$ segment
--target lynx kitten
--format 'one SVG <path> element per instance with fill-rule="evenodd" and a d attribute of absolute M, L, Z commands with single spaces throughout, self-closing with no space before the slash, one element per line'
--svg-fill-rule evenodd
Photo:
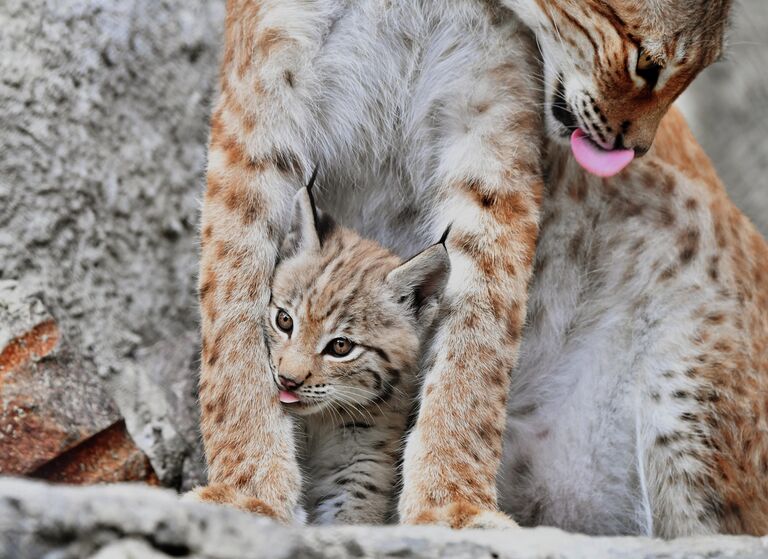
<path fill-rule="evenodd" d="M 291 229 L 282 247 L 280 260 L 273 279 L 267 330 L 274 382 L 284 408 L 297 416 L 302 432 L 302 456 L 307 477 L 304 503 L 312 523 L 382 523 L 394 517 L 396 470 L 415 393 L 415 379 L 421 353 L 420 348 L 436 320 L 439 302 L 449 274 L 449 259 L 444 245 L 436 244 L 404 263 L 382 246 L 334 223 L 327 215 L 317 213 L 308 188 L 296 194 Z"/>

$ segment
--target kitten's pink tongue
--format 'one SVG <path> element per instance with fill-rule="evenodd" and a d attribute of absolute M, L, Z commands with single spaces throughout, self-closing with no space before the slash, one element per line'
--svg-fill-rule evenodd
<path fill-rule="evenodd" d="M 593 174 L 603 178 L 611 177 L 617 174 L 630 164 L 634 158 L 635 154 L 633 150 L 621 149 L 605 150 L 596 145 L 586 134 L 582 129 L 576 129 L 571 136 L 571 147 L 575 159 L 584 169 Z"/>
<path fill-rule="evenodd" d="M 299 398 L 295 393 L 281 390 L 279 392 L 279 398 L 280 402 L 288 404 L 299 402 Z"/>

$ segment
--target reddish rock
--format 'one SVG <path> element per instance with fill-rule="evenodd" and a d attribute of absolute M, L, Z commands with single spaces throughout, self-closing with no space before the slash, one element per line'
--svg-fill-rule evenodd
<path fill-rule="evenodd" d="M 12 340 L 7 344 L 0 354 L 0 388 L 2 385 L 4 373 L 8 373 L 14 369 L 27 363 L 36 361 L 50 354 L 57 345 L 59 338 L 59 330 L 54 321 L 49 320 L 35 326 L 31 330 L 20 337 Z"/>
<path fill-rule="evenodd" d="M 140 481 L 159 486 L 159 481 L 144 453 L 138 449 L 128 433 L 124 422 L 122 420 L 87 440 L 29 474 L 33 477 L 55 482 L 78 484 L 109 483 L 127 481 Z"/>
<path fill-rule="evenodd" d="M 37 295 L 10 281 L 0 281 L 0 474 L 24 474 L 30 472 L 64 452 L 114 424 L 120 419 L 117 409 L 95 376 L 73 353 L 62 339 L 55 321 Z"/>

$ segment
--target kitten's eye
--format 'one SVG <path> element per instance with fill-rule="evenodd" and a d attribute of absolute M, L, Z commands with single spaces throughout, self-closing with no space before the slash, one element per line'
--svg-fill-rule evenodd
<path fill-rule="evenodd" d="M 638 76 L 645 80 L 648 85 L 653 90 L 658 82 L 659 76 L 663 68 L 663 66 L 651 57 L 651 56 L 645 49 L 640 48 L 638 55 L 638 60 L 636 68 L 636 72 Z"/>
<path fill-rule="evenodd" d="M 293 321 L 291 317 L 287 312 L 282 309 L 279 309 L 275 319 L 276 324 L 279 329 L 287 334 L 290 334 L 293 328 Z"/>
<path fill-rule="evenodd" d="M 329 342 L 324 351 L 326 353 L 335 357 L 344 357 L 350 353 L 354 346 L 352 342 L 346 338 L 335 338 Z"/>

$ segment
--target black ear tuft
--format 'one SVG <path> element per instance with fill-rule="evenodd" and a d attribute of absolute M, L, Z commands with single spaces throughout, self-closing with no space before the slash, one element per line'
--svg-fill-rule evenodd
<path fill-rule="evenodd" d="M 314 224 L 319 244 L 321 248 L 325 239 L 332 233 L 336 226 L 336 223 L 331 216 L 324 212 L 320 212 L 317 207 L 313 192 L 318 173 L 319 165 L 316 165 L 310 178 L 306 186 L 306 190 L 308 195 Z"/>
<path fill-rule="evenodd" d="M 393 291 L 398 301 L 402 303 L 409 302 L 418 316 L 423 308 L 440 298 L 445 290 L 450 272 L 450 260 L 444 245 L 436 244 L 402 264 L 390 272 L 387 277 L 387 282 Z"/>
<path fill-rule="evenodd" d="M 450 232 L 453 224 L 452 223 L 447 226 L 447 227 L 437 244 L 442 244 L 440 245 L 446 246 L 446 242 Z"/>
<path fill-rule="evenodd" d="M 330 216 L 319 210 L 316 206 L 312 190 L 316 182 L 318 170 L 316 166 L 306 186 L 298 191 L 294 198 L 294 207 L 290 226 L 279 251 L 282 258 L 287 258 L 303 251 L 317 251 L 322 249 L 323 243 L 336 227 L 336 223 Z"/>
<path fill-rule="evenodd" d="M 318 173 L 319 165 L 315 165 L 311 176 L 306 186 L 311 208 L 313 220 L 316 225 L 319 224 L 318 212 L 315 201 L 313 191 L 316 181 Z M 323 237 L 319 236 L 320 241 L 322 246 L 322 238 Z"/>
<path fill-rule="evenodd" d="M 307 190 L 309 191 L 311 196 L 313 187 L 314 187 L 318 173 L 319 165 L 315 165 L 311 176 L 306 186 Z"/>

